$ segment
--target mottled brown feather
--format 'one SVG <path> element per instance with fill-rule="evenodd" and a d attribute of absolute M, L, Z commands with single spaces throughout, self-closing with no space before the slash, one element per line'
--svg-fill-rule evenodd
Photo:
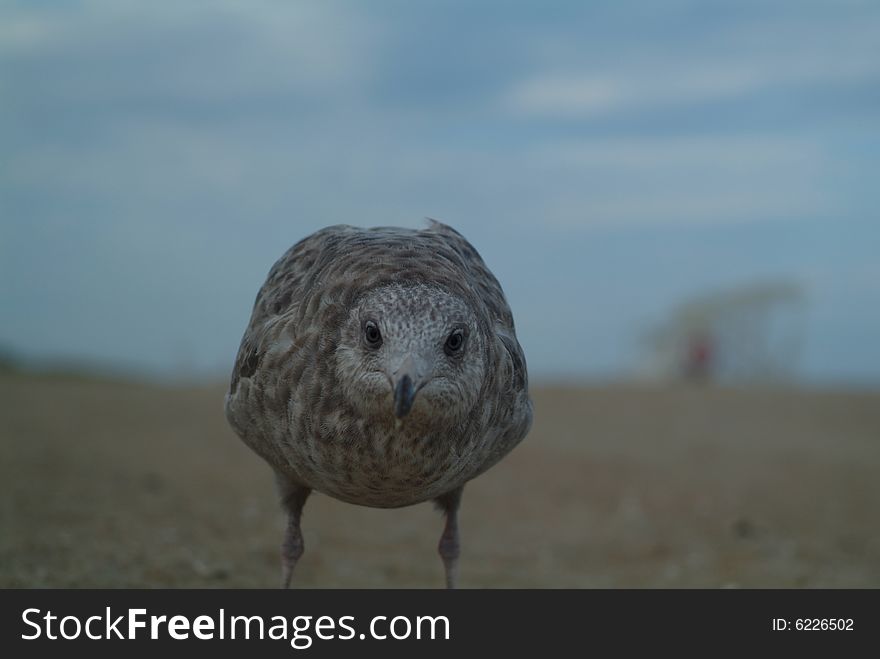
<path fill-rule="evenodd" d="M 424 230 L 385 227 L 366 229 L 343 225 L 324 228 L 292 246 L 273 266 L 259 292 L 235 362 L 226 401 L 226 416 L 243 441 L 289 480 L 349 502 L 380 507 L 398 507 L 441 496 L 456 489 L 500 460 L 528 433 L 532 418 L 526 361 L 515 334 L 512 315 L 500 285 L 477 252 L 460 233 L 441 223 L 434 221 Z M 347 403 L 335 364 L 341 329 L 353 306 L 364 295 L 389 284 L 426 285 L 462 299 L 478 320 L 479 330 L 487 337 L 482 356 L 485 372 L 478 404 L 454 425 L 399 427 L 392 418 L 363 418 Z"/>

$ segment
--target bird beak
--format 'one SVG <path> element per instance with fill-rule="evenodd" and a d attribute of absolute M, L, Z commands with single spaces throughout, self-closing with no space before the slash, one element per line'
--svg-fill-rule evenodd
<path fill-rule="evenodd" d="M 412 355 L 408 355 L 391 377 L 394 389 L 394 398 L 393 413 L 399 420 L 408 415 L 413 405 L 417 392 L 421 388 L 423 376 L 422 369 Z"/>
<path fill-rule="evenodd" d="M 415 398 L 416 390 L 409 374 L 405 374 L 397 380 L 394 391 L 394 414 L 399 420 L 407 415 L 411 409 Z"/>

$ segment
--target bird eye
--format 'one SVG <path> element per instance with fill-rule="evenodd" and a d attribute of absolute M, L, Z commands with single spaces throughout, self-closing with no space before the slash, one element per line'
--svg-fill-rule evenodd
<path fill-rule="evenodd" d="M 446 341 L 444 348 L 448 355 L 452 355 L 459 352 L 462 348 L 464 344 L 464 332 L 460 329 L 455 329 L 449 336 Z"/>
<path fill-rule="evenodd" d="M 382 340 L 381 332 L 375 322 L 371 321 L 366 321 L 364 328 L 364 336 L 368 345 L 373 348 L 377 348 L 381 346 Z"/>

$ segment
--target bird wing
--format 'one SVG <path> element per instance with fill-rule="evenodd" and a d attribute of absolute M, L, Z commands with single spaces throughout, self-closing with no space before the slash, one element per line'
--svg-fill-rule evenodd
<path fill-rule="evenodd" d="M 235 363 L 230 384 L 230 393 L 234 395 L 240 378 L 253 378 L 266 352 L 277 339 L 283 324 L 293 338 L 297 333 L 297 320 L 302 314 L 303 307 L 313 296 L 320 284 L 322 272 L 332 260 L 338 256 L 338 246 L 345 236 L 358 232 L 356 228 L 346 225 L 337 225 L 322 229 L 298 242 L 288 249 L 273 265 L 256 297 L 249 323 L 244 335 Z"/>
<path fill-rule="evenodd" d="M 475 248 L 457 231 L 451 227 L 435 220 L 431 219 L 426 233 L 432 233 L 442 237 L 446 245 L 460 257 L 462 266 L 468 273 L 468 278 L 482 302 L 486 307 L 495 322 L 500 323 L 503 327 L 513 329 L 513 318 L 502 289 L 498 281 L 485 264 L 482 258 Z"/>
<path fill-rule="evenodd" d="M 488 362 L 495 368 L 490 368 L 484 390 L 494 392 L 494 404 L 486 431 L 491 438 L 491 450 L 473 476 L 484 472 L 499 461 L 529 433 L 533 419 L 533 406 L 528 394 L 528 379 L 525 355 L 516 337 L 513 316 L 499 282 L 489 270 L 475 248 L 458 232 L 445 224 L 432 220 L 427 231 L 442 236 L 447 246 L 458 255 L 467 274 L 467 280 L 489 315 L 489 335 L 496 340 L 490 345 Z"/>
<path fill-rule="evenodd" d="M 527 370 L 524 353 L 516 337 L 513 316 L 499 282 L 488 268 L 475 248 L 459 233 L 451 227 L 435 220 L 430 220 L 428 231 L 441 235 L 448 245 L 461 259 L 472 287 L 490 316 L 490 332 L 494 329 L 495 337 L 503 347 L 502 357 L 508 362 L 509 383 L 516 391 L 526 391 L 528 384 Z"/>

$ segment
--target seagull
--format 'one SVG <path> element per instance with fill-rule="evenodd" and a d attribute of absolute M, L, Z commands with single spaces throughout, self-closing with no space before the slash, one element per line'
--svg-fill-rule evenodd
<path fill-rule="evenodd" d="M 473 246 L 459 232 L 432 219 L 424 230 L 389 227 L 365 229 L 341 224 L 324 228 L 296 243 L 274 264 L 259 292 L 239 348 L 225 402 L 226 417 L 240 439 L 273 468 L 287 522 L 281 549 L 282 587 L 290 587 L 295 566 L 305 550 L 300 526 L 303 508 L 312 490 L 355 505 L 394 509 L 432 500 L 446 518 L 438 548 L 445 570 L 447 588 L 456 588 L 460 550 L 458 515 L 464 485 L 496 464 L 528 434 L 533 418 L 525 356 L 516 336 L 513 317 L 500 285 Z"/>

